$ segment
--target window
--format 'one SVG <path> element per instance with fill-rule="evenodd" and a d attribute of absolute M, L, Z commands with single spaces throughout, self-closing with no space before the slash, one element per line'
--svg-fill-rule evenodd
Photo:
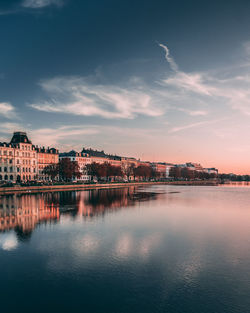
<path fill-rule="evenodd" d="M 4 167 L 4 172 L 8 172 L 7 167 Z"/>
<path fill-rule="evenodd" d="M 17 159 L 17 164 L 19 164 L 19 159 Z"/>
<path fill-rule="evenodd" d="M 10 175 L 10 179 L 12 182 L 13 179 L 13 175 Z"/>
<path fill-rule="evenodd" d="M 10 172 L 13 172 L 13 168 L 11 166 L 10 168 Z"/>
<path fill-rule="evenodd" d="M 7 182 L 8 178 L 8 175 L 5 175 L 4 177 L 4 181 L 5 179 Z"/>

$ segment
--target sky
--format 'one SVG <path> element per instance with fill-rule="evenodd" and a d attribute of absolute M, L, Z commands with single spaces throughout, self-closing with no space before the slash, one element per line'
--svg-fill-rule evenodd
<path fill-rule="evenodd" d="M 163 161 L 171 163 L 197 162 L 206 167 L 217 167 L 220 172 L 250 174 L 250 97 L 250 1 L 212 1 L 125 0 L 0 0 L 0 141 L 10 141 L 13 131 L 25 130 L 35 145 L 55 147 L 63 151 L 78 150 L 89 147 L 124 156 L 129 156 L 151 161 Z"/>

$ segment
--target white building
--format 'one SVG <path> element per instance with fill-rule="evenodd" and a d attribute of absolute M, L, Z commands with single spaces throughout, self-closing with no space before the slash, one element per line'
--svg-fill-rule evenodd
<path fill-rule="evenodd" d="M 79 153 L 75 151 L 69 151 L 71 152 L 61 153 L 60 152 L 59 159 L 67 158 L 71 160 L 69 161 L 76 161 L 79 166 L 80 171 L 81 175 L 80 177 L 74 177 L 71 179 L 78 181 L 86 181 L 86 182 L 91 180 L 91 176 L 90 176 L 87 174 L 86 165 L 91 163 L 92 162 L 90 156 L 89 158 L 88 154 L 83 153 Z"/>

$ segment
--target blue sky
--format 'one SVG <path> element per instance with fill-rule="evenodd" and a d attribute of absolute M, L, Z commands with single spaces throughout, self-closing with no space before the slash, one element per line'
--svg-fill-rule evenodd
<path fill-rule="evenodd" d="M 250 129 L 250 72 L 250 5 L 249 1 L 140 1 L 40 0 L 0 0 L 0 140 L 10 140 L 12 130 L 26 130 L 35 144 L 55 146 L 63 150 L 80 149 L 84 146 L 104 149 L 108 152 L 137 157 L 154 161 L 181 162 L 191 161 L 200 162 L 205 166 L 217 166 L 221 171 L 250 172 L 250 146 L 247 136 Z"/>

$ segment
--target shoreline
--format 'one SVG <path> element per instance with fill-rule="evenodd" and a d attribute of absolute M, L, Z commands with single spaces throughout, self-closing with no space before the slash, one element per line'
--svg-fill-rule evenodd
<path fill-rule="evenodd" d="M 70 191 L 94 190 L 95 189 L 103 189 L 122 188 L 130 186 L 156 185 L 169 185 L 192 186 L 217 186 L 219 182 L 215 181 L 171 181 L 167 182 L 140 182 L 118 183 L 94 184 L 81 184 L 63 185 L 29 186 L 24 186 L 4 187 L 0 187 L 0 195 L 21 194 L 39 193 L 46 192 Z"/>

